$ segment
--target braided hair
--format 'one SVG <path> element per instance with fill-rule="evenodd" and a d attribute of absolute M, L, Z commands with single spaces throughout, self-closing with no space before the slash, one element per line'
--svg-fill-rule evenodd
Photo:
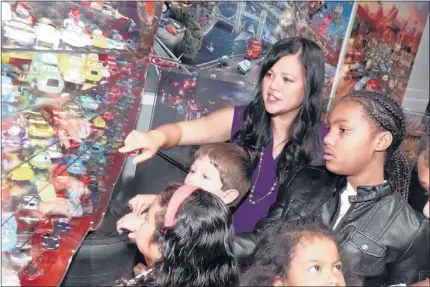
<path fill-rule="evenodd" d="M 368 117 L 375 122 L 378 128 L 385 130 L 391 133 L 393 138 L 392 142 L 386 153 L 384 169 L 384 176 L 394 185 L 394 190 L 398 192 L 407 200 L 408 194 L 409 178 L 410 174 L 407 160 L 399 148 L 405 136 L 406 130 L 405 116 L 401 107 L 394 99 L 387 95 L 376 91 L 354 91 L 342 98 L 341 101 L 346 100 L 352 100 L 360 104 L 364 109 Z"/>
<path fill-rule="evenodd" d="M 430 151 L 429 138 L 430 134 L 429 133 L 430 130 L 427 130 L 425 134 L 422 138 L 420 142 L 418 153 L 419 157 L 423 152 L 424 156 L 424 162 L 426 167 L 429 167 L 429 161 Z"/>

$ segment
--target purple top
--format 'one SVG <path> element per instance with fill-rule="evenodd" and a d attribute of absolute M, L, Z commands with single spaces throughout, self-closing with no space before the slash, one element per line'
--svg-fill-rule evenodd
<path fill-rule="evenodd" d="M 257 179 L 258 169 L 258 164 L 253 173 L 251 189 L 255 185 L 253 200 L 258 203 L 252 204 L 249 200 L 249 194 L 245 199 L 233 215 L 233 222 L 235 233 L 250 232 L 252 231 L 257 221 L 266 216 L 271 205 L 276 201 L 279 184 L 274 191 L 274 192 L 260 201 L 257 200 L 267 195 L 274 183 L 276 175 L 276 167 L 279 156 L 274 159 L 272 155 L 273 151 L 273 143 L 272 141 L 263 149 L 263 159 L 261 163 L 261 171 Z M 231 134 L 232 136 L 243 126 L 243 117 L 245 106 L 237 106 L 234 110 L 234 115 Z M 323 125 L 321 133 L 322 138 L 327 132 L 327 128 Z"/>

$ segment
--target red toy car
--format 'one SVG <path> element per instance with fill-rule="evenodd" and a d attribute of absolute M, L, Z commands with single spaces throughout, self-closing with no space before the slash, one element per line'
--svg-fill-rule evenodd
<path fill-rule="evenodd" d="M 68 189 L 71 184 L 71 180 L 70 175 L 67 170 L 67 166 L 65 165 L 59 165 L 53 168 L 52 167 L 51 174 L 52 182 L 56 190 L 61 190 Z"/>
<path fill-rule="evenodd" d="M 366 90 L 373 91 L 374 91 L 378 90 L 379 86 L 378 84 L 378 80 L 376 79 L 369 79 L 367 83 Z"/>

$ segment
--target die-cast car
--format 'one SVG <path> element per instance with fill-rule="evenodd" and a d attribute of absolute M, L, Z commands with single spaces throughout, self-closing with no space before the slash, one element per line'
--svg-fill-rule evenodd
<path fill-rule="evenodd" d="M 104 129 L 106 127 L 106 123 L 102 117 L 101 116 L 97 116 L 93 121 L 95 127 L 99 129 Z"/>
<path fill-rule="evenodd" d="M 89 54 L 85 68 L 85 76 L 86 80 L 93 82 L 99 82 L 102 78 L 102 64 L 98 59 L 98 55 L 96 54 Z"/>
<path fill-rule="evenodd" d="M 85 54 L 61 54 L 59 57 L 59 66 L 60 70 L 63 74 L 64 81 L 80 85 L 84 84 L 85 80 L 85 69 L 87 58 Z"/>
<path fill-rule="evenodd" d="M 3 22 L 3 36 L 8 39 L 18 43 L 25 46 L 31 46 L 33 45 L 36 38 L 36 35 L 34 30 L 32 26 L 15 20 L 10 20 L 12 21 Z"/>
<path fill-rule="evenodd" d="M 76 98 L 76 99 L 81 105 L 84 109 L 89 110 L 97 110 L 98 106 L 99 108 L 99 103 L 95 100 L 92 98 L 88 96 L 83 95 Z"/>
<path fill-rule="evenodd" d="M 79 103 L 72 101 L 68 101 L 70 102 L 66 102 L 63 106 L 63 109 L 70 115 L 74 117 L 82 117 L 84 113 L 84 111 L 82 107 Z"/>
<path fill-rule="evenodd" d="M 18 102 L 18 98 L 21 94 L 18 92 L 13 84 L 12 80 L 10 77 L 2 75 L 1 78 L 2 81 L 1 86 L 1 97 L 2 103 L 6 102 L 14 104 Z"/>
<path fill-rule="evenodd" d="M 39 124 L 33 123 L 35 124 L 30 124 L 28 131 L 28 135 L 35 137 L 43 137 L 41 138 L 53 137 L 55 133 L 54 129 L 50 125 L 46 124 Z"/>
<path fill-rule="evenodd" d="M 35 156 L 32 156 L 30 160 L 30 164 L 34 167 L 38 168 L 39 169 L 50 169 L 52 165 L 51 159 L 49 155 L 46 151 L 38 150 L 37 150 L 34 152 Z"/>
<path fill-rule="evenodd" d="M 57 94 L 62 92 L 64 88 L 64 82 L 58 67 L 58 60 L 56 54 L 44 53 L 38 53 L 34 55 L 34 58 L 30 66 L 29 72 L 27 76 L 26 81 L 30 83 L 33 89 L 37 88 L 39 90 L 46 93 L 50 93 Z"/>
<path fill-rule="evenodd" d="M 71 183 L 71 178 L 66 165 L 57 165 L 59 166 L 54 166 L 51 170 L 51 174 L 52 182 L 56 190 L 63 190 L 69 188 L 69 187 Z"/>
<path fill-rule="evenodd" d="M 71 155 L 67 157 L 66 158 L 67 171 L 72 174 L 82 174 L 86 173 L 86 170 L 84 165 L 83 164 L 83 160 L 74 155 Z"/>
<path fill-rule="evenodd" d="M 31 168 L 28 163 L 24 163 L 15 169 L 10 172 L 9 175 L 10 176 L 12 180 L 19 181 L 26 181 L 31 180 L 34 176 L 34 172 Z"/>
<path fill-rule="evenodd" d="M 61 34 L 59 30 L 57 30 L 54 24 L 50 20 L 46 18 L 41 18 L 37 24 L 34 29 L 36 36 L 35 48 L 45 50 L 58 50 L 60 42 L 60 38 Z"/>
<path fill-rule="evenodd" d="M 91 45 L 91 40 L 88 35 L 84 33 L 85 25 L 82 21 L 78 20 L 77 24 L 72 19 L 65 19 L 61 31 L 61 42 L 67 45 L 78 48 L 82 48 Z"/>

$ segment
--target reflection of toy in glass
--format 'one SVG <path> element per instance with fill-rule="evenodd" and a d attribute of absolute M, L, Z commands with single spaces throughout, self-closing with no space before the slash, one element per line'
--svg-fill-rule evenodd
<path fill-rule="evenodd" d="M 64 82 L 58 67 L 58 60 L 56 54 L 48 53 L 35 53 L 26 79 L 27 82 L 30 83 L 32 88 L 46 93 L 57 94 L 62 92 L 64 87 Z"/>

